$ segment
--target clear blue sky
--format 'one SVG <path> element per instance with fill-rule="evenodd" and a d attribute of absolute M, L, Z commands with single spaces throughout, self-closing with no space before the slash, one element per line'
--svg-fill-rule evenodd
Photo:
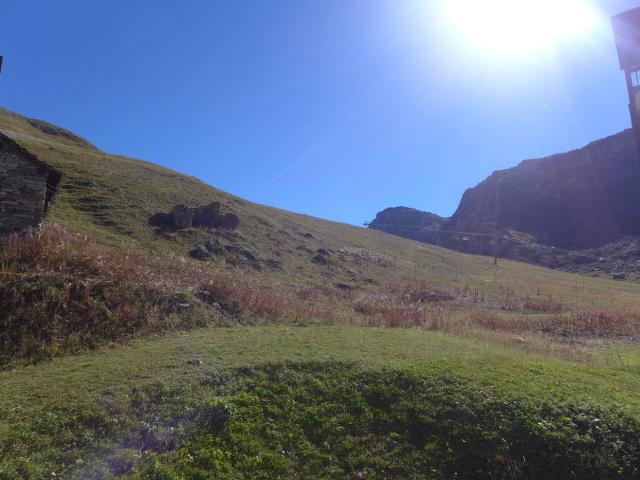
<path fill-rule="evenodd" d="M 442 0 L 197 0 L 185 1 L 135 0 L 6 0 L 1 4 L 0 53 L 5 55 L 5 68 L 0 80 L 0 104 L 19 113 L 48 120 L 83 135 L 107 151 L 149 160 L 200 178 L 210 184 L 253 201 L 359 225 L 387 206 L 406 205 L 448 216 L 454 212 L 461 194 L 493 171 L 514 165 L 521 160 L 565 151 L 629 127 L 625 82 L 620 72 L 606 16 L 639 5 L 640 1 L 594 1 L 605 19 L 586 36 L 560 42 L 551 49 L 515 55 L 478 46 L 442 13 Z"/>

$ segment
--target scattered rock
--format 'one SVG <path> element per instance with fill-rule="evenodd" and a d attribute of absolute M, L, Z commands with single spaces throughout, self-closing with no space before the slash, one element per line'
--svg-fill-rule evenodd
<path fill-rule="evenodd" d="M 328 256 L 330 256 L 331 252 L 330 250 L 324 248 L 320 248 L 315 252 L 321 255 Z"/>
<path fill-rule="evenodd" d="M 626 280 L 627 278 L 627 274 L 625 273 L 615 273 L 611 276 L 615 280 Z"/>
<path fill-rule="evenodd" d="M 200 244 L 195 248 L 189 252 L 190 256 L 197 259 L 205 259 L 209 257 L 213 254 L 221 253 L 220 242 L 215 238 L 210 238 L 206 243 Z"/>
<path fill-rule="evenodd" d="M 207 248 L 205 245 L 199 245 L 194 249 L 189 252 L 189 253 L 192 258 L 200 259 L 204 259 L 208 258 L 211 254 L 211 253 Z"/>
<path fill-rule="evenodd" d="M 213 253 L 219 253 L 221 250 L 220 246 L 220 242 L 215 238 L 210 238 L 204 245 L 208 252 Z"/>
<path fill-rule="evenodd" d="M 265 263 L 271 268 L 275 269 L 276 270 L 281 270 L 282 268 L 282 261 L 277 260 L 273 259 L 267 259 Z"/>
<path fill-rule="evenodd" d="M 353 289 L 353 287 L 351 285 L 343 283 L 338 283 L 334 285 L 336 286 L 335 287 L 343 291 L 352 291 Z"/>
<path fill-rule="evenodd" d="M 320 254 L 316 254 L 312 259 L 311 261 L 316 264 L 321 265 L 326 265 L 328 264 L 328 260 L 327 259 L 324 255 Z"/>
<path fill-rule="evenodd" d="M 244 258 L 249 261 L 253 262 L 257 262 L 257 255 L 252 251 L 246 247 L 237 243 L 225 246 L 228 252 L 234 253 Z"/>
<path fill-rule="evenodd" d="M 224 312 L 231 315 L 237 315 L 240 311 L 240 304 L 235 300 L 226 298 L 223 292 L 220 292 L 213 288 L 204 287 L 196 293 L 197 298 L 203 302 L 207 303 L 207 304 L 219 309 Z"/>

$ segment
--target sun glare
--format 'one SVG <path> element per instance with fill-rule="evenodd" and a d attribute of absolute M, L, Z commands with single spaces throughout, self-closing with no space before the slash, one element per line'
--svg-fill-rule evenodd
<path fill-rule="evenodd" d="M 533 51 L 551 48 L 562 42 L 578 36 L 588 34 L 597 24 L 599 17 L 597 10 L 585 0 L 445 0 L 447 14 L 464 41 L 468 41 L 478 48 L 496 52 L 519 53 L 525 54 Z"/>

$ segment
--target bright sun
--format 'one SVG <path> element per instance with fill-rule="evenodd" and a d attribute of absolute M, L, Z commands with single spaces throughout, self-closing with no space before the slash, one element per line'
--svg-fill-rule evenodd
<path fill-rule="evenodd" d="M 589 33 L 598 22 L 599 16 L 595 8 L 589 4 L 587 0 L 445 0 L 447 14 L 467 40 L 483 50 L 512 53 L 527 53 L 552 47 L 570 38 Z"/>

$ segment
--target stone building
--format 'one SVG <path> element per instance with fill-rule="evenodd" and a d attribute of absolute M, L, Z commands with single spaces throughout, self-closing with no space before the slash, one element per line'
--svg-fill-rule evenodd
<path fill-rule="evenodd" d="M 10 138 L 0 132 L 0 240 L 7 238 L 9 234 L 22 231 L 39 225 L 46 214 L 56 192 L 62 176 L 60 172 L 43 162 L 23 148 Z"/>

